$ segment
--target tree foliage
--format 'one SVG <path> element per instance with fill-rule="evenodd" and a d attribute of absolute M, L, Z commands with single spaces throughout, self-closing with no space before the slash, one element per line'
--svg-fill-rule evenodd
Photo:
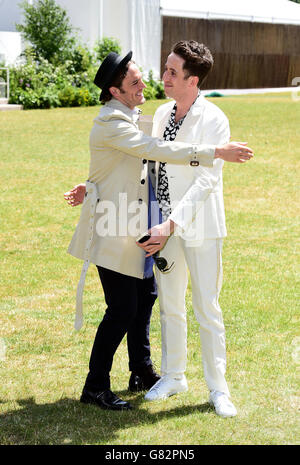
<path fill-rule="evenodd" d="M 119 43 L 116 39 L 107 37 L 105 37 L 100 40 L 96 42 L 94 49 L 96 54 L 96 57 L 101 63 L 107 55 L 111 52 L 114 52 L 120 54 L 121 52 L 121 47 Z"/>
<path fill-rule="evenodd" d="M 59 61 L 61 62 L 68 57 L 75 44 L 75 38 L 73 34 L 73 29 L 65 9 L 56 4 L 54 0 L 36 0 L 33 4 L 29 4 L 28 0 L 24 0 L 20 5 L 24 11 L 24 24 L 17 24 L 16 27 L 18 31 L 22 33 L 23 37 L 31 43 L 37 57 L 42 57 L 51 62 Z"/>

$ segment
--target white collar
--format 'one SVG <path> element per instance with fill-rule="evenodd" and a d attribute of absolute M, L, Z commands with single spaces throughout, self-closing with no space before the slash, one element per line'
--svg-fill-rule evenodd
<path fill-rule="evenodd" d="M 131 109 L 118 100 L 114 98 L 112 98 L 108 103 L 107 101 L 106 106 L 111 108 L 116 109 L 121 111 L 127 115 L 136 122 L 138 120 L 139 116 L 142 112 L 139 108 L 135 107 L 133 108 L 135 109 Z"/>

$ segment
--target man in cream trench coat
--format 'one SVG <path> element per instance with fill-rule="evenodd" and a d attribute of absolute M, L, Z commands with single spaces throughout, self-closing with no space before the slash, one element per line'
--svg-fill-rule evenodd
<path fill-rule="evenodd" d="M 168 273 L 156 273 L 161 317 L 162 351 L 161 378 L 144 397 L 149 401 L 158 400 L 188 389 L 185 375 L 187 356 L 187 331 L 185 301 L 189 269 L 192 288 L 192 300 L 194 313 L 199 324 L 204 374 L 210 393 L 210 401 L 215 407 L 217 413 L 224 417 L 236 415 L 236 410 L 229 398 L 229 391 L 225 378 L 226 361 L 225 344 L 225 333 L 221 309 L 218 302 L 222 281 L 222 239 L 227 235 L 225 221 L 222 174 L 223 160 L 217 159 L 211 168 L 199 166 L 194 169 L 189 166 L 166 165 L 170 202 L 173 207 L 169 218 L 176 224 L 175 233 L 168 240 L 162 251 L 163 256 L 169 263 L 174 262 L 174 269 Z M 184 117 L 176 136 L 176 141 L 197 143 L 226 144 L 230 138 L 229 121 L 220 109 L 200 95 L 198 87 L 201 82 L 201 75 L 206 75 L 209 69 L 206 63 L 214 64 L 209 50 L 204 46 L 194 41 L 176 43 L 168 58 L 163 78 L 166 94 L 174 100 L 158 108 L 153 119 L 153 136 L 162 138 L 176 102 L 176 110 L 179 114 L 177 121 Z M 200 76 L 198 82 L 187 85 L 185 77 L 193 72 Z M 195 55 L 198 56 L 198 71 L 189 69 L 195 65 Z M 155 228 L 150 232 L 155 242 Z M 158 168 L 156 162 L 157 179 L 159 183 Z M 143 249 L 148 250 L 146 241 Z M 188 102 L 193 102 L 189 109 Z M 207 70 L 202 71 L 205 65 Z"/>
<path fill-rule="evenodd" d="M 120 399 L 110 391 L 109 375 L 115 351 L 126 333 L 131 332 L 131 346 L 137 345 L 137 339 L 143 339 L 139 347 L 143 347 L 148 344 L 151 309 L 155 299 L 149 299 L 145 305 L 146 309 L 142 309 L 145 294 L 154 294 L 151 290 L 141 287 L 150 281 L 144 278 L 145 252 L 136 246 L 136 235 L 148 229 L 148 186 L 147 159 L 175 164 L 213 167 L 213 159 L 221 157 L 229 161 L 241 162 L 252 156 L 252 151 L 237 143 L 232 143 L 225 146 L 191 144 L 182 142 L 166 142 L 146 135 L 139 130 L 137 125 L 138 113 L 136 106 L 144 102 L 142 76 L 138 68 L 131 60 L 131 51 L 123 60 L 116 54 L 109 54 L 100 67 L 95 79 L 95 84 L 102 88 L 101 101 L 104 94 L 110 95 L 95 121 L 90 136 L 90 162 L 89 179 L 86 183 L 86 193 L 79 222 L 69 248 L 69 253 L 84 261 L 82 273 L 77 292 L 77 309 L 75 326 L 78 330 L 82 324 L 82 295 L 85 277 L 89 264 L 93 263 L 97 266 L 108 307 L 96 335 L 90 361 L 90 369 L 81 398 L 82 402 L 96 404 L 101 407 L 116 410 L 132 408 L 130 404 Z M 133 233 L 129 230 L 140 205 L 139 230 L 135 228 Z M 150 346 L 148 353 L 139 363 L 151 366 Z M 135 291 L 141 294 L 141 301 L 137 308 Z M 106 210 L 111 206 L 112 220 L 106 217 Z M 140 356 L 131 352 L 132 358 Z M 142 318 L 137 312 L 146 313 Z M 143 330 L 143 337 L 138 333 Z M 118 72 L 120 79 L 116 80 Z"/>

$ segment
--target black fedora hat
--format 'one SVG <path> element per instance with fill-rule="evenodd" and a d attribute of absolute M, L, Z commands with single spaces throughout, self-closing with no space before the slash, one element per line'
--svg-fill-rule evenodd
<path fill-rule="evenodd" d="M 117 71 L 125 67 L 127 63 L 131 60 L 132 56 L 132 51 L 130 51 L 123 59 L 121 56 L 114 52 L 109 53 L 103 61 L 100 66 L 97 72 L 94 80 L 94 84 L 102 90 L 100 97 L 101 101 L 103 91 L 109 88 L 114 77 L 117 73 Z"/>

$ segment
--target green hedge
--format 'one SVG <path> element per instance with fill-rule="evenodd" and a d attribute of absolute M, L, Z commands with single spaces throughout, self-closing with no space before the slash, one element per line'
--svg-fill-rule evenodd
<path fill-rule="evenodd" d="M 100 90 L 94 85 L 93 81 L 99 65 L 95 65 L 86 60 L 86 66 L 80 65 L 80 59 L 77 55 L 77 61 L 68 60 L 63 64 L 56 66 L 45 59 L 41 59 L 37 60 L 28 53 L 24 63 L 10 68 L 10 103 L 23 105 L 24 109 L 39 109 L 61 107 L 86 106 L 90 106 L 99 104 L 99 100 Z M 147 86 L 144 91 L 144 95 L 147 100 L 151 99 L 164 98 L 164 92 L 162 83 L 154 81 L 152 72 L 150 72 L 148 77 L 145 81 Z"/>
<path fill-rule="evenodd" d="M 99 102 L 99 91 L 93 83 L 93 78 L 96 71 L 96 67 L 90 66 L 85 71 L 75 72 L 73 62 L 67 60 L 63 65 L 56 66 L 45 59 L 36 60 L 27 55 L 25 63 L 10 68 L 10 103 L 21 104 L 25 109 L 46 108 L 95 105 Z"/>

